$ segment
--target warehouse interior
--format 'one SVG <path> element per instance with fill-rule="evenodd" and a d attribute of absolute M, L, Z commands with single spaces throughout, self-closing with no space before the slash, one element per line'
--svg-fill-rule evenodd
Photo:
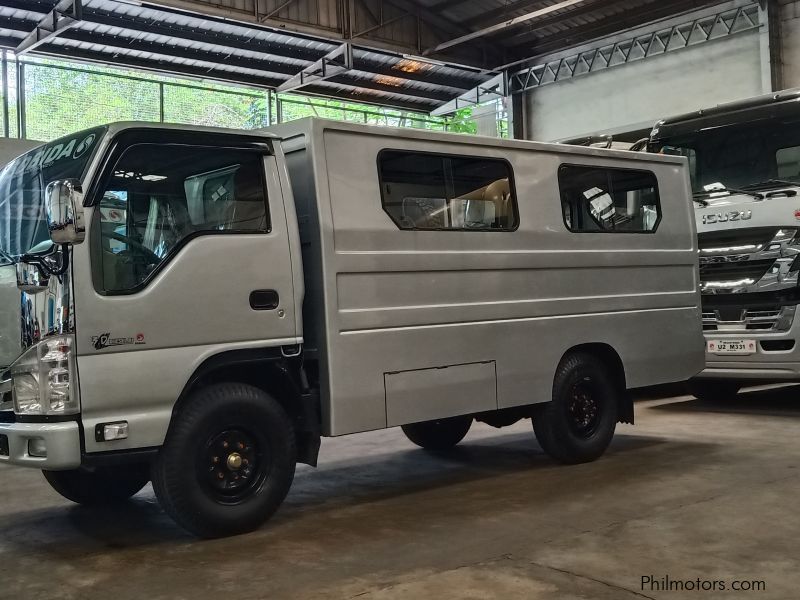
<path fill-rule="evenodd" d="M 606 454 L 595 462 L 562 466 L 552 461 L 534 436 L 528 418 L 503 429 L 476 422 L 462 443 L 444 452 L 428 452 L 410 443 L 399 427 L 323 439 L 318 467 L 298 464 L 293 486 L 274 519 L 249 534 L 206 540 L 190 535 L 169 518 L 149 484 L 122 505 L 79 506 L 48 487 L 38 470 L 4 466 L 0 443 L 0 582 L 8 597 L 46 599 L 297 598 L 527 598 L 536 599 L 797 598 L 799 519 L 794 508 L 800 458 L 800 361 L 793 363 L 793 343 L 776 351 L 776 377 L 745 375 L 716 394 L 697 394 L 683 381 L 631 390 L 635 423 L 620 423 Z M 101 0 L 0 0 L 0 165 L 52 141 L 112 122 L 143 122 L 185 129 L 226 128 L 249 134 L 265 129 L 283 132 L 296 120 L 311 117 L 398 130 L 400 134 L 477 136 L 514 149 L 527 141 L 594 146 L 598 153 L 655 140 L 661 120 L 703 118 L 721 104 L 742 115 L 759 102 L 787 99 L 783 120 L 800 97 L 800 0 Z M 793 237 L 800 214 L 797 192 L 705 187 L 699 200 L 693 155 L 686 154 L 686 203 L 698 211 L 696 231 L 729 219 L 766 236 L 758 252 L 778 249 L 786 268 L 797 280 Z M 696 286 L 706 293 L 705 273 L 748 261 L 749 246 L 717 231 L 714 244 L 730 246 L 717 266 L 700 243 Z M 749 342 L 795 309 L 785 300 L 770 318 L 761 295 L 741 311 L 742 340 Z M 700 311 L 707 344 L 737 330 L 726 299 Z M 0 368 L 21 353 L 19 316 L 0 311 Z M 0 305 L 19 307 L 20 272 L 10 263 L 0 267 Z M 749 208 L 709 205 L 708 199 L 739 193 L 750 196 Z M 786 203 L 785 222 L 764 220 L 778 198 Z M 534 361 L 543 348 L 533 339 L 526 351 Z M 640 332 L 657 347 L 664 332 Z M 667 142 L 653 153 L 672 154 Z M 117 375 L 105 374 L 104 385 L 112 385 Z"/>

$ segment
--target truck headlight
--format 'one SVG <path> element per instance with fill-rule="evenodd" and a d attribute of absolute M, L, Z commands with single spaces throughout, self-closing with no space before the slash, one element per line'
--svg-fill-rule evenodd
<path fill-rule="evenodd" d="M 57 336 L 45 340 L 27 350 L 11 368 L 13 400 L 15 413 L 23 415 L 58 415 L 73 414 L 79 412 L 79 404 L 76 392 L 73 341 L 71 337 Z"/>

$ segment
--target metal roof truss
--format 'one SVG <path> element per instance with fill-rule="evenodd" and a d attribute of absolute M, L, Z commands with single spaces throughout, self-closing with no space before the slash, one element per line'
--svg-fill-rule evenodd
<path fill-rule="evenodd" d="M 658 29 L 632 37 L 624 38 L 570 54 L 543 60 L 523 70 L 511 72 L 503 71 L 487 82 L 478 86 L 432 112 L 433 115 L 446 115 L 462 108 L 535 89 L 539 87 L 637 61 L 643 60 L 732 35 L 760 28 L 758 5 L 740 2 L 738 7 L 699 16 L 689 21 Z"/>
<path fill-rule="evenodd" d="M 82 0 L 60 0 L 49 13 L 44 16 L 35 27 L 15 48 L 15 54 L 20 55 L 32 50 L 56 37 L 60 32 L 77 24 L 82 18 Z"/>

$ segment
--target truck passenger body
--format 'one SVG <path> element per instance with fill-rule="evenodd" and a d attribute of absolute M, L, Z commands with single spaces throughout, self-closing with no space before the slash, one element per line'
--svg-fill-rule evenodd
<path fill-rule="evenodd" d="M 122 123 L 47 145 L 42 158 L 22 157 L 35 167 L 11 165 L 0 181 L 34 168 L 75 171 L 29 204 L 47 204 L 50 245 L 36 225 L 26 241 L 4 235 L 22 293 L 23 354 L 5 373 L 0 462 L 43 469 L 49 482 L 64 495 L 85 504 L 93 500 L 76 492 L 111 481 L 105 500 L 124 499 L 151 479 L 164 508 L 184 527 L 203 537 L 252 530 L 272 514 L 288 491 L 296 461 L 315 464 L 320 438 L 400 426 L 416 444 L 439 451 L 460 442 L 474 418 L 499 427 L 531 416 L 542 448 L 562 462 L 592 461 L 605 451 L 617 421 L 633 422 L 633 406 L 624 389 L 687 379 L 702 367 L 703 353 L 697 274 L 697 252 L 685 159 L 363 126 L 308 119 L 257 133 Z M 93 158 L 80 169 L 74 156 L 83 145 Z"/>

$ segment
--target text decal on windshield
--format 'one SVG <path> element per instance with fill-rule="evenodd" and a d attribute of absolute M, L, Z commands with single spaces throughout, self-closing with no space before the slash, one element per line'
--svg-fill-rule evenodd
<path fill-rule="evenodd" d="M 25 157 L 17 168 L 21 172 L 26 173 L 50 166 L 55 163 L 64 159 L 75 160 L 80 158 L 86 154 L 94 144 L 97 138 L 96 133 L 91 133 L 82 137 L 77 137 L 64 142 L 44 146 L 40 151 L 32 153 Z"/>

